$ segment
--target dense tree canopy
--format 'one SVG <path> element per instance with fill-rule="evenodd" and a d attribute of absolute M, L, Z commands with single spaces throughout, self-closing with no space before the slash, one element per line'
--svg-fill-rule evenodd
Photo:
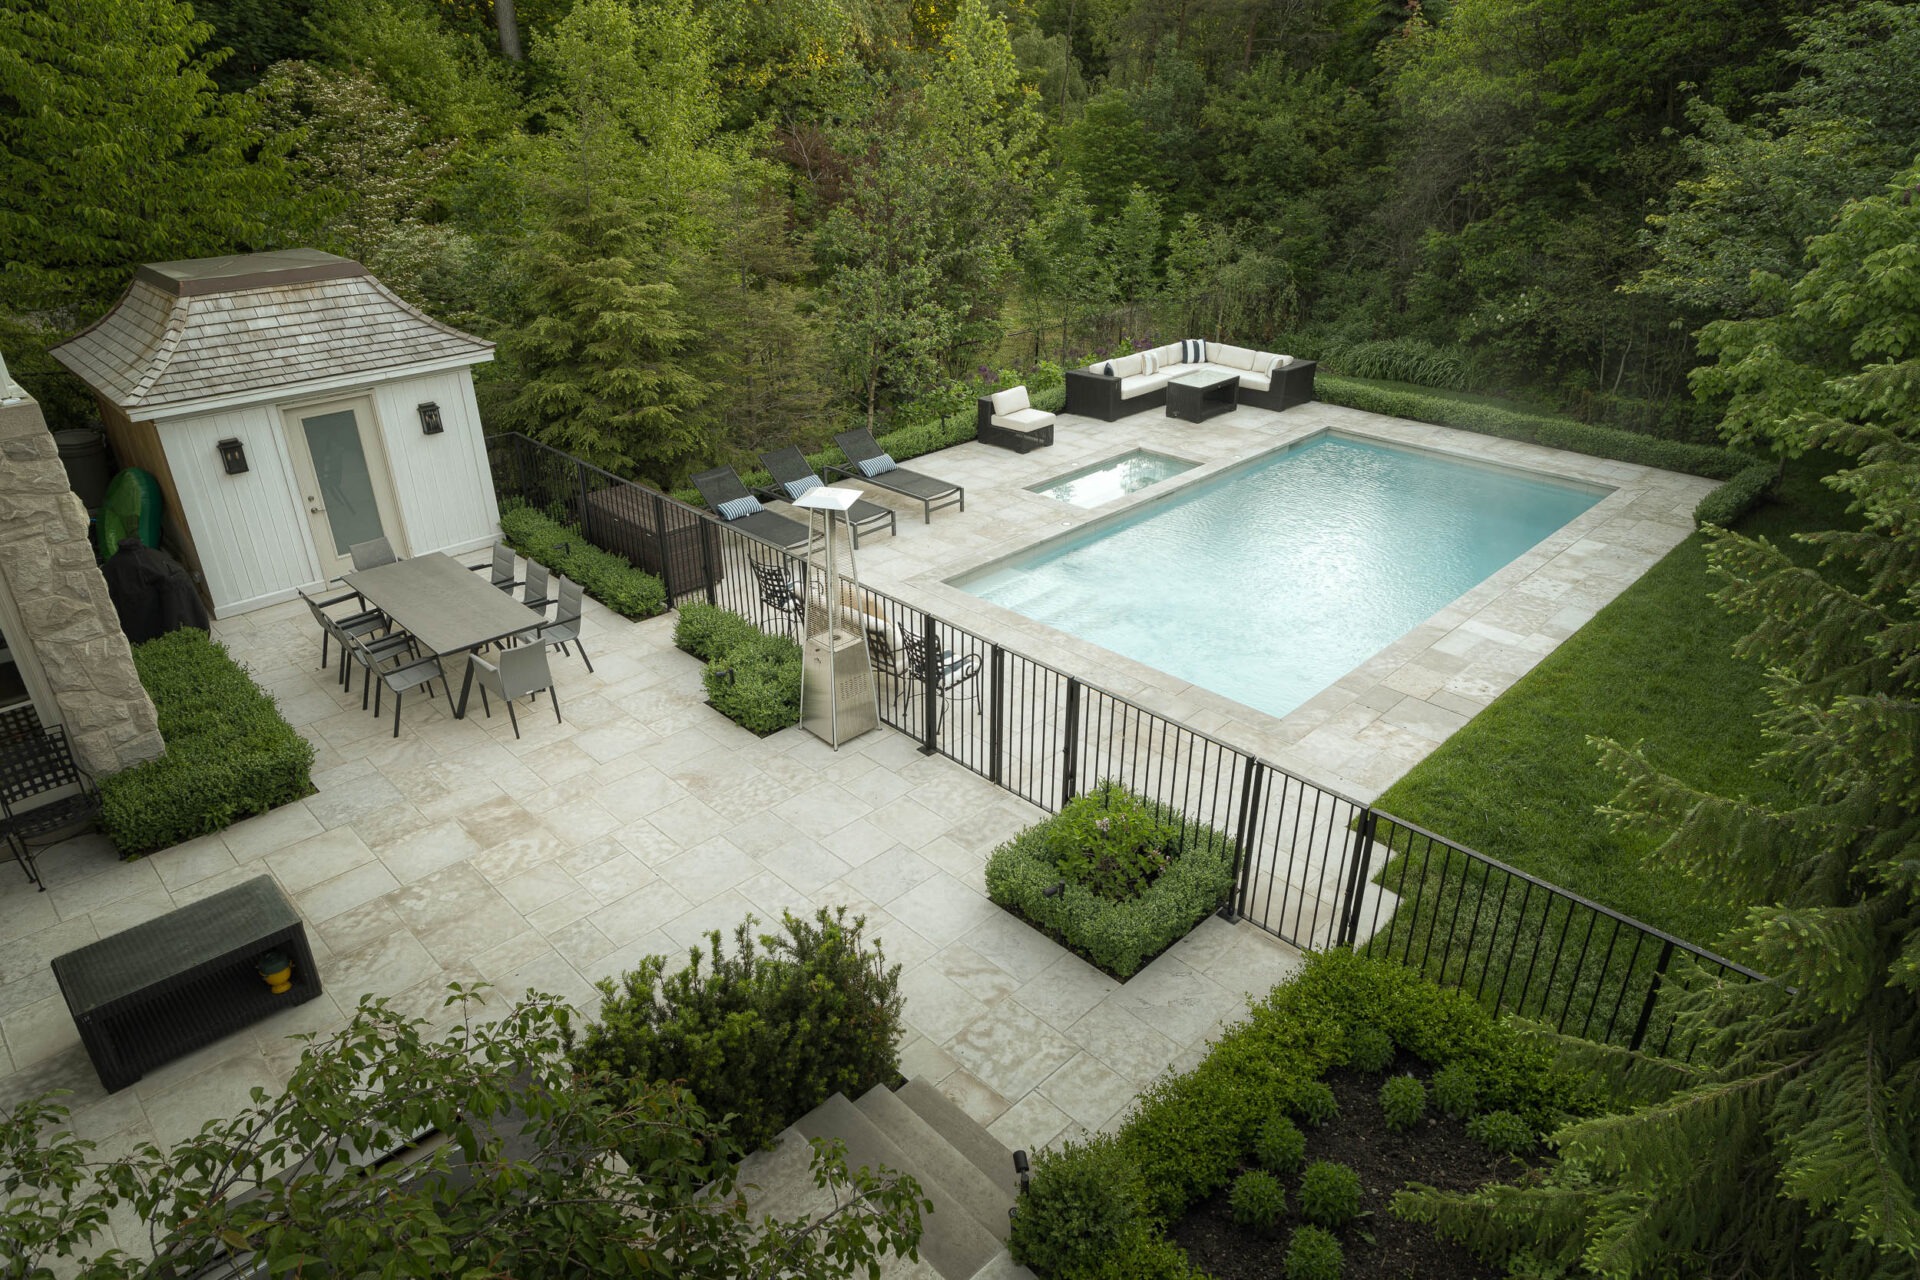
<path fill-rule="evenodd" d="M 2 342 L 59 418 L 78 397 L 36 353 L 100 312 L 140 261 L 305 242 L 360 257 L 414 301 L 503 345 L 480 390 L 487 415 L 655 481 L 775 441 L 821 442 L 854 415 L 877 424 L 964 396 L 987 368 L 1092 355 L 1185 331 L 1287 348 L 1341 367 L 1363 353 L 1414 353 L 1399 372 L 1445 367 L 1473 389 L 1510 393 L 1632 429 L 1708 439 L 1730 387 L 1688 378 L 1705 357 L 1693 335 L 1712 322 L 1776 313 L 1804 248 L 1843 200 L 1871 195 L 1912 159 L 1920 132 L 1920 23 L 1905 0 L 1755 5 L 1700 0 L 519 0 L 508 23 L 525 59 L 502 56 L 502 14 L 479 0 L 0 1 Z"/>

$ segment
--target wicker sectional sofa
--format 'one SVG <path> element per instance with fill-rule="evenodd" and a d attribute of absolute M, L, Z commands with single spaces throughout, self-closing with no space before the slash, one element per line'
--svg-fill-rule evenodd
<path fill-rule="evenodd" d="M 1238 404 L 1279 411 L 1314 400 L 1315 362 L 1218 343 L 1189 340 L 1105 361 L 1066 373 L 1066 412 L 1109 422 L 1144 410 L 1165 406 L 1167 382 L 1186 374 L 1207 371 L 1232 372 L 1239 375 Z"/>

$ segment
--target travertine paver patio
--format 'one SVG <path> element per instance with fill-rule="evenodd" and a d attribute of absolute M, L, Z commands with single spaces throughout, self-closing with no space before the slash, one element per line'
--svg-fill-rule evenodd
<path fill-rule="evenodd" d="M 1206 1036 L 1292 969 L 1294 952 L 1250 928 L 1212 920 L 1124 988 L 1000 912 L 985 899 L 981 869 L 991 847 L 1041 815 L 946 759 L 922 757 L 907 738 L 883 729 L 836 753 L 796 728 L 759 740 L 703 705 L 698 663 L 671 647 L 671 617 L 632 624 L 590 604 L 586 631 L 597 671 L 556 655 L 566 724 L 556 726 L 546 705 L 520 711 L 525 737 L 516 743 L 503 714 L 452 721 L 444 700 L 408 699 L 399 740 L 318 670 L 318 635 L 298 604 L 216 623 L 216 631 L 320 749 L 313 797 L 145 859 L 121 863 L 99 836 L 76 838 L 42 856 L 46 894 L 9 875 L 0 881 L 0 1103 L 51 1087 L 70 1089 L 76 1130 L 114 1150 L 145 1138 L 174 1141 L 242 1103 L 251 1087 L 282 1082 L 301 1049 L 289 1033 L 333 1027 L 362 995 L 385 995 L 416 1015 L 439 1019 L 447 982 L 486 980 L 511 993 L 533 985 L 594 1009 L 593 980 L 622 972 L 647 953 L 682 954 L 710 929 L 841 903 L 862 914 L 902 972 L 908 1025 L 904 1070 L 936 1082 L 1010 1146 L 1038 1147 L 1066 1132 L 1112 1124 L 1139 1088 L 1169 1065 L 1195 1058 Z M 261 872 L 275 876 L 305 915 L 327 994 L 167 1066 L 111 1097 L 96 1082 L 47 966 L 50 957 Z"/>
<path fill-rule="evenodd" d="M 98 836 L 73 840 L 42 857 L 49 893 L 0 873 L 0 1104 L 49 1087 L 72 1089 L 76 1129 L 112 1150 L 145 1138 L 175 1140 L 285 1076 L 299 1053 L 289 1033 L 333 1027 L 362 994 L 387 995 L 408 1011 L 439 1019 L 446 982 L 485 980 L 510 993 L 534 985 L 593 1009 L 592 983 L 653 952 L 678 953 L 745 917 L 843 904 L 861 913 L 903 971 L 908 1026 L 904 1070 L 936 1081 L 1009 1146 L 1038 1147 L 1064 1134 L 1114 1124 L 1139 1088 L 1167 1067 L 1196 1059 L 1209 1035 L 1296 965 L 1294 952 L 1251 927 L 1211 920 L 1123 988 L 997 910 L 983 896 L 985 855 L 1040 812 L 948 760 L 923 757 L 905 736 L 882 729 L 835 753 L 796 728 L 759 740 L 704 707 L 697 662 L 671 648 L 671 617 L 633 625 L 590 603 L 586 627 L 597 670 L 558 658 L 564 726 L 544 706 L 521 715 L 525 738 L 515 742 L 504 715 L 453 722 L 445 702 L 409 698 L 398 741 L 318 669 L 318 636 L 298 604 L 218 622 L 216 631 L 319 748 L 313 797 L 138 862 L 121 863 Z M 900 537 L 868 539 L 859 552 L 865 576 L 908 601 L 1363 800 L 1377 794 L 1685 536 L 1705 481 L 1316 404 L 1277 414 L 1247 409 L 1193 426 L 1150 412 L 1111 425 L 1063 416 L 1053 448 L 1018 456 L 970 443 L 913 464 L 968 486 L 967 512 L 942 512 L 929 527 L 901 505 Z M 1025 491 L 1026 485 L 1144 445 L 1202 462 L 1185 484 L 1328 426 L 1610 484 L 1617 493 L 1291 715 L 1277 720 L 946 587 L 953 574 L 1168 491 L 1155 489 L 1090 514 Z M 47 966 L 50 957 L 263 871 L 276 877 L 304 913 L 329 994 L 162 1069 L 110 1098 L 95 1081 Z"/>

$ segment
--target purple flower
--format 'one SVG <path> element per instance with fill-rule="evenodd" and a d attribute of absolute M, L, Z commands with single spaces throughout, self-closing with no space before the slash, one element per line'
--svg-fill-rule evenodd
<path fill-rule="evenodd" d="M 984 379 L 992 378 L 992 370 L 987 366 L 979 366 L 977 371 L 979 376 Z"/>

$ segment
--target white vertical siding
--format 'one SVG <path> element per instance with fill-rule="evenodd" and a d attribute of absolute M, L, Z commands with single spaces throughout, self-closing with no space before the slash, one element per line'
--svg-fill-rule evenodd
<path fill-rule="evenodd" d="M 217 617 L 287 599 L 295 588 L 312 584 L 321 578 L 307 518 L 283 438 L 279 414 L 272 406 L 260 405 L 160 423 L 158 432 L 184 511 L 175 514 L 190 528 Z M 238 475 L 225 474 L 216 443 L 230 436 L 243 442 L 250 470 Z"/>
<path fill-rule="evenodd" d="M 492 540 L 497 534 L 498 509 L 485 452 L 483 432 L 467 370 L 459 370 L 378 385 L 370 393 L 385 444 L 404 529 L 405 546 L 401 553 L 413 555 L 442 550 L 465 550 Z M 438 405 L 445 430 L 432 436 L 422 433 L 417 406 L 430 400 Z"/>

